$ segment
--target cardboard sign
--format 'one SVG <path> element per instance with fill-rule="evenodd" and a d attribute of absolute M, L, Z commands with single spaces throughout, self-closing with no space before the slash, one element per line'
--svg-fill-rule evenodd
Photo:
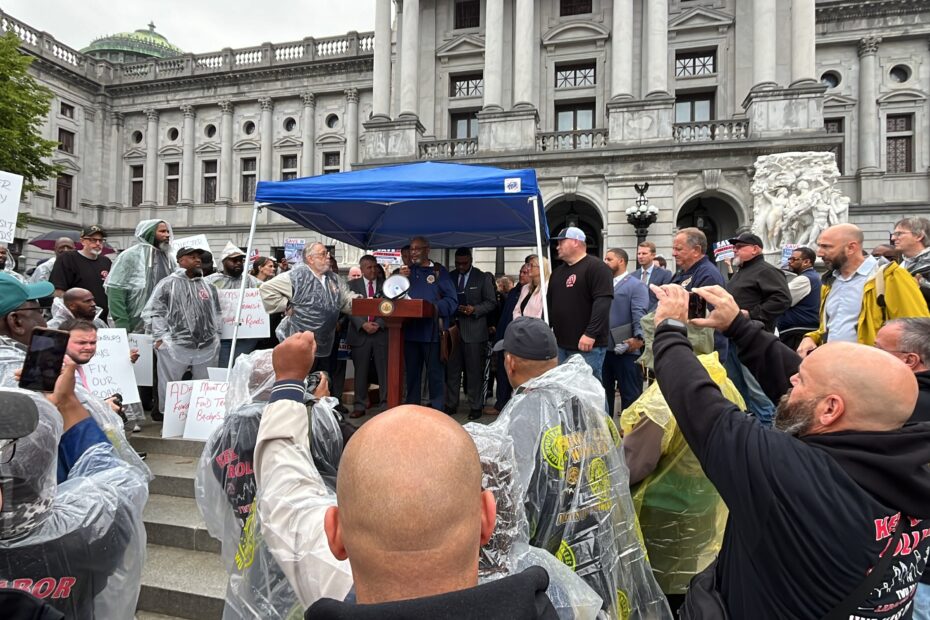
<path fill-rule="evenodd" d="M 716 262 L 721 262 L 727 259 L 732 260 L 735 256 L 735 249 L 733 245 L 726 240 L 714 244 L 714 254 Z"/>
<path fill-rule="evenodd" d="M 16 223 L 20 204 L 23 181 L 22 176 L 11 173 L 0 171 L 0 243 L 14 243 Z"/>
<path fill-rule="evenodd" d="M 134 371 L 130 362 L 130 348 L 126 330 L 119 328 L 110 328 L 97 330 L 97 346 L 96 355 L 83 367 L 89 388 L 98 398 L 105 399 L 116 393 L 122 394 L 123 404 L 132 404 L 140 402 Z"/>
<path fill-rule="evenodd" d="M 305 239 L 290 238 L 285 240 L 284 249 L 284 254 L 289 263 L 297 263 L 302 262 L 302 253 L 306 243 Z"/>
<path fill-rule="evenodd" d="M 780 266 L 784 268 L 788 265 L 788 260 L 791 256 L 793 252 L 798 246 L 798 244 L 787 244 L 782 247 L 781 259 Z"/>
<path fill-rule="evenodd" d="M 179 437 L 183 435 L 187 420 L 193 385 L 193 381 L 168 382 L 165 393 L 164 418 L 162 432 L 162 438 Z"/>
<path fill-rule="evenodd" d="M 177 251 L 184 247 L 190 247 L 202 249 L 212 253 L 207 237 L 203 234 L 202 234 L 176 239 L 171 244 L 172 252 L 176 255 Z"/>
<path fill-rule="evenodd" d="M 371 253 L 379 264 L 386 265 L 399 265 L 403 264 L 401 256 L 401 250 L 387 249 L 380 250 L 375 250 Z"/>
<path fill-rule="evenodd" d="M 226 412 L 225 399 L 228 388 L 228 383 L 224 382 L 199 380 L 193 382 L 185 428 L 182 437 L 186 439 L 206 440 L 216 428 L 222 425 Z"/>
<path fill-rule="evenodd" d="M 139 358 L 133 366 L 137 386 L 153 386 L 153 369 L 154 363 L 153 338 L 151 335 L 139 334 L 128 334 L 128 340 L 130 349 L 138 349 L 139 353 Z"/>
<path fill-rule="evenodd" d="M 270 324 L 269 315 L 265 312 L 258 288 L 246 288 L 244 294 L 238 335 L 238 339 L 261 338 L 267 338 L 270 334 Z M 217 290 L 222 311 L 223 325 L 221 335 L 221 339 L 232 339 L 235 327 L 236 309 L 240 292 L 237 288 Z"/>

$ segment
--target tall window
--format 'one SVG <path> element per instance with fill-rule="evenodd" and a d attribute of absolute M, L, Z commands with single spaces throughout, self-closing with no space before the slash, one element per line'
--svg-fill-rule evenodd
<path fill-rule="evenodd" d="M 478 128 L 477 113 L 473 111 L 467 112 L 458 112 L 450 114 L 451 139 L 459 139 L 476 138 L 478 134 Z"/>
<path fill-rule="evenodd" d="M 675 111 L 675 123 L 704 122 L 714 119 L 714 93 L 694 93 L 696 94 L 680 95 L 676 96 Z"/>
<path fill-rule="evenodd" d="M 73 132 L 63 129 L 58 129 L 58 137 L 59 145 L 58 149 L 64 152 L 72 154 L 74 153 L 74 139 L 75 135 Z"/>
<path fill-rule="evenodd" d="M 716 73 L 716 50 L 711 51 L 691 52 L 682 52 L 676 53 L 675 72 L 675 77 L 686 77 L 712 75 Z"/>
<path fill-rule="evenodd" d="M 256 158 L 241 158 L 241 165 L 240 201 L 248 203 L 254 202 L 256 183 Z"/>
<path fill-rule="evenodd" d="M 455 0 L 454 7 L 454 29 L 477 28 L 480 24 L 480 0 Z"/>
<path fill-rule="evenodd" d="M 557 66 L 555 76 L 555 85 L 557 89 L 563 88 L 595 86 L 596 82 L 596 66 L 594 62 L 582 64 L 566 65 Z"/>
<path fill-rule="evenodd" d="M 828 134 L 833 134 L 843 136 L 844 132 L 844 118 L 825 118 L 824 123 L 825 129 Z M 844 175 L 844 151 L 845 139 L 844 142 L 830 149 L 835 155 L 836 163 L 840 173 Z"/>
<path fill-rule="evenodd" d="M 131 206 L 138 206 L 143 202 L 144 196 L 143 190 L 144 176 L 144 169 L 143 165 L 134 165 L 130 167 L 131 187 Z"/>
<path fill-rule="evenodd" d="M 72 211 L 72 197 L 73 175 L 62 174 L 57 177 L 55 208 Z"/>
<path fill-rule="evenodd" d="M 323 174 L 328 174 L 341 172 L 341 154 L 338 152 L 324 152 L 322 155 L 323 163 L 322 170 Z"/>
<path fill-rule="evenodd" d="M 216 200 L 217 184 L 217 160 L 205 160 L 203 163 L 202 201 L 204 204 L 214 203 Z"/>
<path fill-rule="evenodd" d="M 900 173 L 913 172 L 913 116 L 909 114 L 903 115 L 887 115 L 886 120 L 886 173 Z"/>
<path fill-rule="evenodd" d="M 556 114 L 556 131 L 565 131 L 588 130 L 593 129 L 594 125 L 594 103 L 581 103 L 579 104 L 573 104 L 556 106 L 555 110 Z"/>
<path fill-rule="evenodd" d="M 60 114 L 65 117 L 73 119 L 75 110 L 74 106 L 60 101 Z"/>
<path fill-rule="evenodd" d="M 287 180 L 296 179 L 298 175 L 297 170 L 297 154 L 292 154 L 290 155 L 283 155 L 281 158 L 282 180 Z"/>
<path fill-rule="evenodd" d="M 451 76 L 450 83 L 450 97 L 462 97 L 483 96 L 483 75 L 480 73 L 467 75 Z"/>
<path fill-rule="evenodd" d="M 177 205 L 179 196 L 179 185 L 180 181 L 179 176 L 180 165 L 178 162 L 166 163 L 166 186 L 165 205 Z"/>
<path fill-rule="evenodd" d="M 592 0 L 560 0 L 560 16 L 568 16 L 582 14 L 587 14 L 592 12 Z"/>

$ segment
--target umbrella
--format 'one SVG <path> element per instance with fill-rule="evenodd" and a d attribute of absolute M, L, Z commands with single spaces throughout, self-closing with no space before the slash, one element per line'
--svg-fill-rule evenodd
<path fill-rule="evenodd" d="M 80 241 L 80 232 L 71 230 L 54 230 L 38 236 L 28 242 L 31 245 L 47 251 L 54 251 L 57 240 L 63 237 L 69 237 L 75 244 L 75 249 L 80 250 L 84 246 Z M 116 251 L 109 244 L 105 244 L 102 253 L 107 255 Z"/>

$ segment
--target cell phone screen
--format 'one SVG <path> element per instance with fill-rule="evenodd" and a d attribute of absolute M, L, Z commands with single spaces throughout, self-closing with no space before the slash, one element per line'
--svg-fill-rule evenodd
<path fill-rule="evenodd" d="M 707 304 L 706 300 L 695 293 L 689 293 L 688 319 L 701 318 L 705 318 L 707 311 Z"/>
<path fill-rule="evenodd" d="M 36 391 L 52 392 L 58 377 L 61 373 L 63 359 L 66 352 L 69 339 L 69 333 L 64 331 L 41 328 L 34 328 L 19 383 L 19 388 Z"/>

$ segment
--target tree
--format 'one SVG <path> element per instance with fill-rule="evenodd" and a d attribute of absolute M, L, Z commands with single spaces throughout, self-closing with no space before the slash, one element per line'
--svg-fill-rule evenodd
<path fill-rule="evenodd" d="M 60 166 L 48 162 L 58 144 L 56 141 L 43 139 L 40 132 L 48 113 L 53 94 L 27 72 L 34 58 L 19 52 L 20 40 L 13 32 L 7 32 L 0 40 L 0 170 L 24 176 L 23 192 L 31 192 L 42 188 L 36 183 L 56 176 L 61 170 Z"/>

